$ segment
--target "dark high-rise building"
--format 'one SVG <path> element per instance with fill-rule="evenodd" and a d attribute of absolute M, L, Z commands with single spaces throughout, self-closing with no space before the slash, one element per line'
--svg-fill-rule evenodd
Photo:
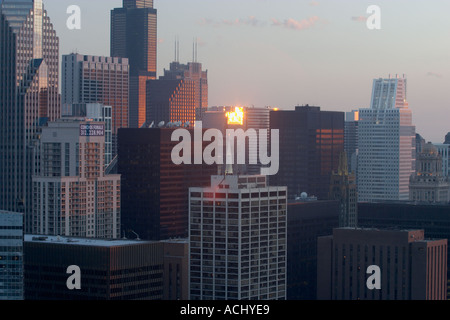
<path fill-rule="evenodd" d="M 190 62 L 186 64 L 182 64 L 177 61 L 175 61 L 170 64 L 169 70 L 165 69 L 164 72 L 164 76 L 160 77 L 161 80 L 172 80 L 179 79 L 190 80 L 194 81 L 195 109 L 200 111 L 208 109 L 208 70 L 202 71 L 202 64 L 198 62 Z"/>
<path fill-rule="evenodd" d="M 296 107 L 295 110 L 272 111 L 270 115 L 270 129 L 279 129 L 279 170 L 278 174 L 270 177 L 270 185 L 288 186 L 289 199 L 293 199 L 304 192 L 312 196 L 316 196 L 320 199 L 327 199 L 329 194 L 330 178 L 333 171 L 338 169 L 340 155 L 344 150 L 344 112 L 321 111 L 319 107 L 307 106 Z"/>
<path fill-rule="evenodd" d="M 210 176 L 217 174 L 217 165 L 195 164 L 189 165 L 185 164 L 179 165 L 174 164 L 171 157 L 172 150 L 179 142 L 170 141 L 174 129 L 166 128 L 151 128 L 129 129 L 119 129 L 119 138 L 118 171 L 122 176 L 121 187 L 121 206 L 122 230 L 127 237 L 134 237 L 134 233 L 138 234 L 141 239 L 150 240 L 163 240 L 173 238 L 185 238 L 188 234 L 188 203 L 189 187 L 196 186 L 204 186 L 210 184 Z M 193 130 L 189 129 L 193 138 Z"/>
<path fill-rule="evenodd" d="M 450 242 L 450 228 L 446 227 L 450 224 L 450 204 L 428 204 L 396 201 L 394 202 L 362 203 L 358 203 L 358 220 L 359 226 L 367 228 L 380 228 L 423 229 L 429 238 L 438 239 L 446 239 Z M 447 297 L 450 298 L 450 281 L 449 283 Z M 447 271 L 447 279 L 450 279 L 450 273 Z M 450 253 L 446 255 L 450 258 Z"/>
<path fill-rule="evenodd" d="M 163 300 L 164 243 L 159 242 L 127 240 L 111 240 L 48 236 L 25 235 L 24 245 L 25 287 L 25 300 Z M 76 276 L 73 271 L 67 272 L 69 266 L 79 266 L 80 288 L 69 290 L 68 283 L 76 283 L 70 279 L 71 275 Z"/>
<path fill-rule="evenodd" d="M 178 79 L 169 80 L 159 79 L 157 80 L 149 80 L 147 83 L 147 124 L 153 123 L 157 125 L 161 122 L 167 123 L 172 122 L 178 122 L 194 124 L 195 120 L 195 108 L 197 104 L 195 93 L 195 84 L 194 80 Z"/>
<path fill-rule="evenodd" d="M 329 199 L 339 201 L 340 205 L 339 226 L 342 227 L 357 227 L 357 204 L 358 200 L 357 193 L 356 177 L 355 173 L 350 173 L 347 166 L 346 152 L 342 152 L 339 164 L 339 168 L 337 171 L 333 171 L 331 178 Z"/>
<path fill-rule="evenodd" d="M 433 240 L 425 238 L 424 230 L 391 230 L 348 228 L 338 228 L 333 230 L 333 235 L 318 238 L 318 245 L 319 256 L 318 261 L 318 300 L 446 300 L 447 283 L 446 279 L 448 242 L 446 238 Z M 368 287 L 369 277 L 374 274 L 370 267 L 379 267 L 379 286 L 374 288 Z"/>
<path fill-rule="evenodd" d="M 37 168 L 34 157 L 36 142 L 39 137 L 40 127 L 48 121 L 54 121 L 60 117 L 60 97 L 58 92 L 59 56 L 59 41 L 53 26 L 41 0 L 25 0 L 21 1 L 3 0 L 0 4 L 0 152 L 0 209 L 9 211 L 25 213 L 25 231 L 31 230 L 32 196 L 32 176 Z"/>
<path fill-rule="evenodd" d="M 156 79 L 157 71 L 157 10 L 153 8 L 153 0 L 123 0 L 123 8 L 116 8 L 111 11 L 111 45 L 110 56 L 128 58 L 130 66 L 129 125 L 132 129 L 140 127 L 145 123 L 146 117 L 146 81 L 152 79 Z"/>
<path fill-rule="evenodd" d="M 317 296 L 317 241 L 318 237 L 328 235 L 332 233 L 333 229 L 339 227 L 339 214 L 340 210 L 338 201 L 306 201 L 302 199 L 288 203 L 287 216 L 287 300 L 315 300 Z"/>

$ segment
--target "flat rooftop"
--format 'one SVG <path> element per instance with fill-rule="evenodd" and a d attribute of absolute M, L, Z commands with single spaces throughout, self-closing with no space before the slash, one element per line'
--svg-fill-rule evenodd
<path fill-rule="evenodd" d="M 110 240 L 106 239 L 86 238 L 69 237 L 59 236 L 36 235 L 26 234 L 24 237 L 24 242 L 42 243 L 71 245 L 86 246 L 111 247 L 123 246 L 127 246 L 139 244 L 143 244 L 158 243 L 155 241 L 134 240 L 124 239 L 114 239 Z"/>

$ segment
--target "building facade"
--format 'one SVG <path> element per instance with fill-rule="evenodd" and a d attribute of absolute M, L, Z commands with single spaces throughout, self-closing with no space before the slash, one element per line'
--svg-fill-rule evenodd
<path fill-rule="evenodd" d="M 286 212 L 287 208 L 286 187 L 269 187 L 264 176 L 247 176 L 229 175 L 211 177 L 211 186 L 204 188 L 190 188 L 189 204 L 190 274 L 190 300 L 286 300 L 286 271 L 287 263 Z"/>
<path fill-rule="evenodd" d="M 26 234 L 24 243 L 25 265 L 25 300 L 163 300 L 163 244 L 157 242 L 126 240 L 107 240 L 50 236 L 39 236 Z M 69 266 L 79 266 L 80 274 L 80 289 L 69 289 L 67 283 L 71 274 L 67 271 Z"/>
<path fill-rule="evenodd" d="M 75 54 L 63 55 L 62 68 L 62 106 L 76 104 L 88 104 L 99 103 L 107 106 L 111 106 L 112 112 L 113 155 L 117 155 L 117 132 L 119 128 L 127 128 L 129 125 L 129 76 L 130 68 L 128 58 L 112 57 L 105 57 Z"/>
<path fill-rule="evenodd" d="M 193 125 L 195 121 L 195 109 L 198 104 L 197 98 L 195 94 L 195 83 L 193 80 L 185 79 L 175 79 L 167 80 L 160 79 L 156 80 L 149 80 L 146 85 L 147 90 L 146 123 L 157 125 L 162 122 L 166 124 L 171 122 L 173 123 L 180 122 L 184 124 L 189 123 Z"/>
<path fill-rule="evenodd" d="M 406 100 L 407 80 L 403 78 L 390 78 L 388 79 L 374 79 L 371 107 L 367 109 L 360 109 L 359 114 L 358 134 L 359 138 L 358 174 L 358 195 L 360 201 L 409 200 L 409 186 L 410 176 L 415 172 L 415 128 L 412 122 L 412 113 Z"/>
<path fill-rule="evenodd" d="M 152 79 L 156 79 L 157 73 L 157 10 L 153 8 L 153 0 L 123 0 L 123 7 L 111 10 L 111 38 L 110 57 L 117 57 L 128 58 L 130 66 L 129 105 L 129 127 L 134 128 L 139 128 L 146 122 L 146 81 Z"/>
<path fill-rule="evenodd" d="M 424 230 L 392 230 L 341 228 L 336 228 L 331 236 L 322 237 L 318 238 L 318 300 L 446 300 L 447 293 L 447 239 L 435 240 L 427 240 L 424 236 Z M 377 266 L 380 271 L 379 287 L 371 288 L 367 285 L 368 277 L 374 273 L 366 271 L 372 266 Z"/>
<path fill-rule="evenodd" d="M 316 300 L 317 296 L 317 241 L 318 237 L 328 235 L 332 233 L 333 229 L 339 227 L 340 206 L 338 201 L 324 200 L 326 201 L 304 201 L 304 199 L 288 202 L 287 217 L 287 300 Z"/>
<path fill-rule="evenodd" d="M 357 167 L 358 145 L 358 129 L 359 115 L 359 111 L 355 110 L 346 113 L 345 118 L 345 124 L 344 145 L 344 149 L 347 155 L 348 164 L 349 172 L 357 173 Z"/>
<path fill-rule="evenodd" d="M 33 177 L 33 234 L 99 238 L 120 238 L 120 175 L 105 175 L 104 151 L 105 147 L 105 124 L 101 122 L 67 119 L 61 119 L 43 128 L 40 143 L 40 174 Z"/>
<path fill-rule="evenodd" d="M 77 118 L 90 121 L 99 122 L 103 122 L 105 125 L 105 144 L 104 159 L 105 167 L 111 163 L 113 159 L 113 148 L 112 139 L 113 135 L 112 130 L 112 107 L 97 103 L 83 103 L 79 104 L 66 104 L 62 106 L 62 118 Z"/>
<path fill-rule="evenodd" d="M 344 130 L 345 114 L 341 112 L 321 111 L 319 107 L 303 106 L 290 110 L 270 111 L 270 128 L 279 130 L 279 173 L 270 177 L 270 185 L 288 186 L 289 199 L 294 199 L 304 192 L 317 197 L 321 200 L 328 199 L 331 173 L 338 168 L 340 155 L 344 150 Z"/>
<path fill-rule="evenodd" d="M 427 143 L 424 147 L 421 153 L 419 153 L 416 160 L 417 166 L 417 170 L 415 174 L 410 177 L 410 201 L 436 203 L 446 203 L 450 202 L 450 182 L 449 177 L 443 175 L 442 162 L 442 158 L 437 149 L 432 143 Z"/>
<path fill-rule="evenodd" d="M 176 128 L 165 128 L 119 129 L 119 144 L 118 171 L 121 175 L 121 195 L 122 229 L 127 237 L 133 237 L 134 232 L 138 234 L 141 239 L 158 241 L 173 238 L 186 238 L 188 234 L 188 211 L 189 187 L 198 185 L 205 186 L 209 184 L 210 176 L 217 174 L 217 166 L 202 164 L 188 164 L 175 165 L 172 160 L 172 150 L 179 142 L 171 140 L 172 134 Z M 188 129 L 193 137 L 193 129 Z"/>
<path fill-rule="evenodd" d="M 23 214 L 4 211 L 0 211 L 0 300 L 24 300 L 24 277 L 23 254 L 23 242 L 24 238 L 23 221 Z"/>
<path fill-rule="evenodd" d="M 9 156 L 0 156 L 0 209 L 9 211 L 25 213 L 24 224 L 25 230 L 31 231 L 32 219 L 32 176 L 35 172 L 37 166 L 33 156 L 37 138 L 40 132 L 40 127 L 48 121 L 53 121 L 60 118 L 59 72 L 59 39 L 41 0 L 26 0 L 22 1 L 4 0 L 0 4 L 0 70 L 0 154 Z"/>
<path fill-rule="evenodd" d="M 338 170 L 332 173 L 330 187 L 330 194 L 329 196 L 330 200 L 338 200 L 340 204 L 339 227 L 357 227 L 358 223 L 357 214 L 357 206 L 358 200 L 356 178 L 355 173 L 350 173 L 347 166 L 346 152 L 342 152 Z"/>
<path fill-rule="evenodd" d="M 169 69 L 164 69 L 164 75 L 160 77 L 160 79 L 169 80 L 181 79 L 194 81 L 194 92 L 196 105 L 195 106 L 195 110 L 206 110 L 208 107 L 208 71 L 202 69 L 202 64 L 198 62 L 190 62 L 186 64 L 182 64 L 177 61 L 173 61 L 170 65 Z"/>

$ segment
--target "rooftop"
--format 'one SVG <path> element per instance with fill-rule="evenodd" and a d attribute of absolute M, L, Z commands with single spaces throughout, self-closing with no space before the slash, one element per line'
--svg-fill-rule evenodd
<path fill-rule="evenodd" d="M 56 236 L 38 235 L 26 234 L 24 237 L 24 242 L 42 243 L 61 244 L 67 245 L 68 244 L 72 245 L 85 246 L 110 247 L 125 246 L 148 243 L 155 243 L 155 241 L 150 241 L 134 240 L 124 239 L 110 240 L 106 239 L 86 238 Z"/>

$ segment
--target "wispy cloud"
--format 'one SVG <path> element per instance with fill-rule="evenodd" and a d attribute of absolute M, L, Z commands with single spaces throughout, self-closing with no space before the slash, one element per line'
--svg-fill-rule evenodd
<path fill-rule="evenodd" d="M 431 71 L 427 73 L 427 76 L 439 78 L 443 78 L 443 75 L 439 73 L 433 72 L 431 72 Z"/>
<path fill-rule="evenodd" d="M 225 19 L 219 21 L 206 18 L 202 18 L 199 22 L 199 24 L 217 27 L 222 26 L 242 26 L 261 27 L 266 25 L 267 23 L 263 21 L 259 20 L 254 16 L 250 16 L 247 18 Z"/>
<path fill-rule="evenodd" d="M 319 20 L 318 16 L 314 16 L 307 19 L 300 20 L 296 20 L 292 18 L 284 20 L 285 21 L 280 21 L 276 19 L 272 19 L 272 24 L 273 26 L 282 27 L 295 30 L 302 30 L 310 28 L 314 26 Z"/>
<path fill-rule="evenodd" d="M 358 22 L 366 22 L 368 18 L 364 16 L 354 16 L 350 19 L 353 21 Z"/>
<path fill-rule="evenodd" d="M 307 19 L 298 20 L 291 18 L 283 20 L 272 18 L 271 20 L 271 24 L 267 21 L 265 21 L 258 19 L 254 16 L 250 16 L 247 18 L 225 19 L 221 20 L 215 20 L 207 18 L 203 18 L 197 22 L 201 25 L 216 27 L 239 27 L 243 26 L 256 27 L 265 27 L 269 25 L 279 27 L 283 27 L 288 29 L 297 30 L 302 30 L 307 29 L 312 27 L 319 21 L 319 17 L 313 16 Z"/>

